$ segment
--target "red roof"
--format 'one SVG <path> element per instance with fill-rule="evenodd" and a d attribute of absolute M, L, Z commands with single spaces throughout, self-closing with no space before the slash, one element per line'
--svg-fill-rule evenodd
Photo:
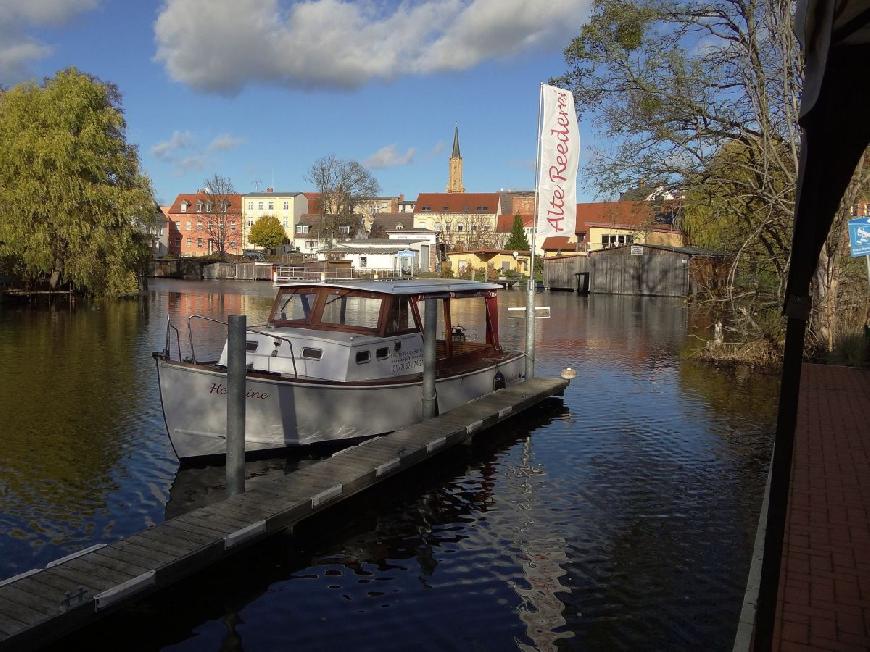
<path fill-rule="evenodd" d="M 576 242 L 570 242 L 569 236 L 552 236 L 545 238 L 542 247 L 545 251 L 549 251 L 576 250 Z"/>
<path fill-rule="evenodd" d="M 654 214 L 651 206 L 648 202 L 638 201 L 613 201 L 609 202 L 594 202 L 577 204 L 577 219 L 575 233 L 587 232 L 590 225 L 634 228 L 654 223 Z"/>
<path fill-rule="evenodd" d="M 174 201 L 168 212 L 170 214 L 182 214 L 197 213 L 197 202 L 205 203 L 214 199 L 203 192 L 191 194 L 179 194 Z M 234 214 L 241 214 L 241 210 L 242 202 L 240 194 L 231 194 L 224 196 L 229 203 L 228 212 Z M 187 202 L 188 206 L 186 211 L 181 211 L 181 206 L 182 202 Z"/>
<path fill-rule="evenodd" d="M 437 213 L 475 213 L 496 214 L 499 206 L 499 193 L 420 193 L 415 204 L 415 214 L 432 212 Z"/>
<path fill-rule="evenodd" d="M 512 233 L 515 215 L 499 215 L 498 218 L 496 230 L 497 233 Z M 524 228 L 531 228 L 534 221 L 534 215 L 520 215 Z"/>

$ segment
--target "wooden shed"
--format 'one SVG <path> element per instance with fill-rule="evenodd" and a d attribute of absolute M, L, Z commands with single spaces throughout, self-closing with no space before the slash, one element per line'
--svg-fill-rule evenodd
<path fill-rule="evenodd" d="M 590 291 L 596 293 L 671 296 L 685 297 L 697 294 L 704 286 L 708 286 L 725 272 L 727 264 L 724 256 L 711 251 L 695 247 L 672 247 L 661 245 L 634 244 L 596 251 L 589 254 Z"/>
<path fill-rule="evenodd" d="M 564 255 L 543 258 L 543 279 L 545 288 L 556 290 L 576 290 L 582 292 L 588 290 L 589 258 L 585 255 Z"/>

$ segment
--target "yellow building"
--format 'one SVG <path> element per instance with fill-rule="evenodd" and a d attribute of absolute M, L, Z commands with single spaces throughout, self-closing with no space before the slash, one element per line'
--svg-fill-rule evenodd
<path fill-rule="evenodd" d="M 294 237 L 294 227 L 299 218 L 308 212 L 308 200 L 303 192 L 275 192 L 268 188 L 267 192 L 248 193 L 242 196 L 243 238 L 243 248 L 251 248 L 252 246 L 248 239 L 248 235 L 252 226 L 260 217 L 269 216 L 274 216 L 280 221 L 286 236 L 291 242 Z"/>
<path fill-rule="evenodd" d="M 469 251 L 448 253 L 448 259 L 453 275 L 460 276 L 466 274 L 472 270 L 483 279 L 486 274 L 486 278 L 495 279 L 509 271 L 528 276 L 529 270 L 529 251 L 520 252 L 514 257 L 514 251 L 497 249 L 481 249 Z"/>

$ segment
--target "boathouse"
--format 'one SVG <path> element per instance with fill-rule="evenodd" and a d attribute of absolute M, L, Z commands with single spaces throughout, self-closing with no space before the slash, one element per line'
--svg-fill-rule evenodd
<path fill-rule="evenodd" d="M 544 259 L 544 286 L 550 289 L 568 289 L 580 292 L 686 297 L 696 295 L 723 283 L 728 270 L 728 261 L 724 255 L 696 247 L 674 247 L 665 245 L 633 244 L 594 251 L 585 256 L 563 256 Z"/>

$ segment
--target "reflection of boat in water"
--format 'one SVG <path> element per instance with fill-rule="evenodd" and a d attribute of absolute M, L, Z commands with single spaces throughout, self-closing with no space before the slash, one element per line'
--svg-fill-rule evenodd
<path fill-rule="evenodd" d="M 410 425 L 422 419 L 423 315 L 426 299 L 439 299 L 443 307 L 437 343 L 436 383 L 440 414 L 520 379 L 524 364 L 523 353 L 504 351 L 499 344 L 496 284 L 440 279 L 410 281 L 363 281 L 280 284 L 267 327 L 248 331 L 246 341 L 246 451 L 265 450 L 380 434 Z M 168 329 L 166 350 L 155 355 L 167 428 L 177 455 L 183 459 L 225 452 L 226 409 L 226 345 L 218 361 L 171 360 Z M 477 303 L 484 326 L 477 331 L 479 341 L 472 341 L 471 332 L 451 320 L 451 304 Z"/>

